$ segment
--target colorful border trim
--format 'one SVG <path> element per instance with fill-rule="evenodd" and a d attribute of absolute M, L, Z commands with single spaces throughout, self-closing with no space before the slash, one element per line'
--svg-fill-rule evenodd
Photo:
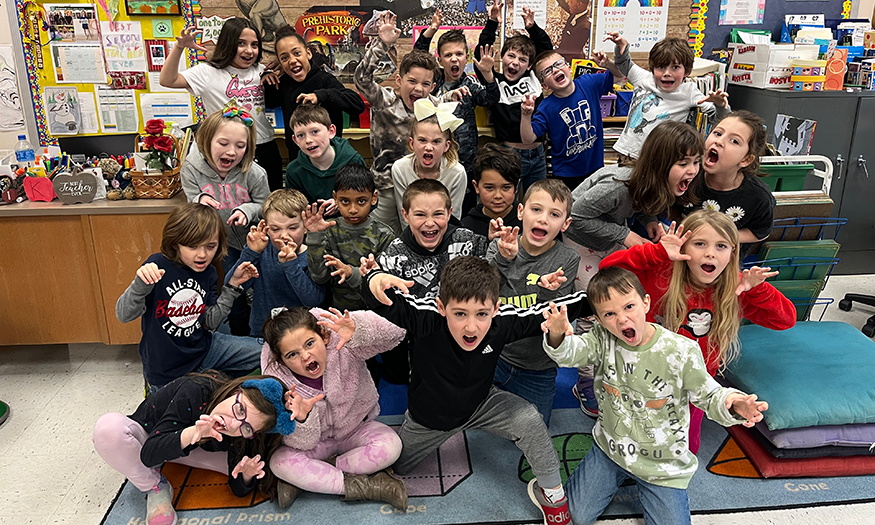
<path fill-rule="evenodd" d="M 196 27 L 195 19 L 201 17 L 201 9 L 200 0 L 183 0 L 183 14 L 187 27 Z M 199 122 L 206 118 L 206 110 L 202 98 L 198 96 L 194 97 L 195 122 Z M 203 52 L 190 49 L 188 51 L 189 64 L 195 65 L 201 60 L 205 60 Z"/>
<path fill-rule="evenodd" d="M 705 22 L 707 18 L 707 8 L 708 0 L 692 0 L 688 37 L 688 43 L 693 50 L 696 57 L 701 57 L 703 54 L 703 44 L 705 33 Z"/>
<path fill-rule="evenodd" d="M 22 41 L 29 89 L 34 110 L 39 142 L 39 148 L 57 144 L 57 140 L 48 133 L 46 113 L 42 103 L 42 97 L 33 48 L 34 44 L 28 37 L 28 30 L 26 26 L 29 22 L 27 18 L 26 5 L 33 5 L 32 1 L 15 0 L 20 35 Z M 37 46 L 40 40 L 41 30 L 37 30 Z M 51 60 L 51 56 L 44 56 L 44 60 Z"/>

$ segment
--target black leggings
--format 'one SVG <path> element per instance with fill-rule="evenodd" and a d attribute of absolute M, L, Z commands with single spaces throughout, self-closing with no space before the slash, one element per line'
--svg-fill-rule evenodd
<path fill-rule="evenodd" d="M 257 163 L 267 172 L 269 187 L 271 191 L 284 188 L 284 176 L 283 161 L 278 146 L 274 140 L 265 143 L 256 145 L 255 155 Z"/>

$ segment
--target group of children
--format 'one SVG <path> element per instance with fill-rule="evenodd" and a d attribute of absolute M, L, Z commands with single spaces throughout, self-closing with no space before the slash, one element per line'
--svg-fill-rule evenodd
<path fill-rule="evenodd" d="M 625 477 L 636 479 L 648 523 L 690 522 L 685 489 L 695 469 L 702 412 L 724 425 L 759 422 L 767 403 L 716 383 L 712 377 L 737 354 L 740 318 L 774 329 L 789 329 L 797 317 L 793 305 L 767 282 L 769 268 L 739 271 L 744 245 L 768 236 L 774 199 L 755 175 L 766 138 L 761 119 L 745 110 L 726 114 L 705 140 L 683 120 L 696 107 L 715 116 L 728 110 L 725 93 L 702 94 L 683 79 L 692 68 L 692 53 L 683 41 L 664 39 L 651 52 L 649 73 L 630 62 L 626 40 L 614 33 L 615 60 L 598 53 L 594 58 L 612 73 L 571 77 L 570 65 L 557 53 L 527 7 L 522 14 L 529 35 L 513 36 L 501 48 L 502 73 L 494 70 L 493 46 L 502 4 L 493 5 L 474 60 L 478 81 L 463 72 L 470 52 L 460 31 L 450 31 L 438 38 L 438 60 L 425 50 L 442 20 L 438 10 L 415 48 L 400 61 L 393 91 L 372 78 L 379 62 L 392 53 L 400 32 L 391 13 L 380 15 L 378 33 L 355 72 L 355 86 L 372 107 L 371 168 L 340 135 L 342 112 L 361 112 L 362 99 L 311 63 L 307 42 L 288 28 L 277 31 L 276 47 L 282 74 L 261 71 L 259 33 L 242 18 L 226 22 L 211 60 L 174 77 L 181 48 L 195 46 L 192 32 L 182 32 L 162 74 L 161 83 L 204 95 L 225 79 L 216 109 L 201 125 L 181 173 L 188 202 L 170 213 L 159 252 L 149 257 L 116 305 L 121 322 L 142 318 L 141 352 L 148 397 L 133 415 L 108 414 L 99 420 L 93 437 L 99 454 L 147 494 L 147 524 L 173 524 L 172 489 L 159 470 L 169 460 L 225 472 L 237 494 L 260 486 L 287 508 L 302 490 L 407 506 L 407 491 L 400 478 L 459 430 L 479 428 L 511 440 L 524 452 L 536 477 L 527 489 L 548 523 L 590 523 L 597 518 Z M 585 413 L 597 418 L 594 446 L 563 489 L 549 428 L 558 365 L 580 368 L 575 392 Z M 616 166 L 604 166 L 599 97 L 611 90 L 614 77 L 629 77 L 636 89 Z M 283 105 L 287 138 L 298 150 L 278 188 L 272 180 L 283 175 L 261 140 L 263 103 Z M 380 374 L 408 385 L 408 410 L 399 434 L 374 419 L 379 413 L 375 383 Z M 475 105 L 491 107 L 499 142 L 476 149 Z M 544 137 L 549 137 L 554 178 L 546 179 Z M 227 316 L 233 336 L 214 331 Z M 259 368 L 267 376 L 230 380 Z M 226 276 L 221 287 L 215 264 L 221 261 Z M 252 105 L 230 94 L 246 91 Z"/>

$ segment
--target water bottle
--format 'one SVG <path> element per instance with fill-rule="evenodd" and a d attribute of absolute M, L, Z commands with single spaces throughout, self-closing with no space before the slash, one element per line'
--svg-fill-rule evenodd
<path fill-rule="evenodd" d="M 26 135 L 22 134 L 17 136 L 19 140 L 14 149 L 15 155 L 17 163 L 34 163 L 36 159 L 34 148 L 27 140 Z"/>

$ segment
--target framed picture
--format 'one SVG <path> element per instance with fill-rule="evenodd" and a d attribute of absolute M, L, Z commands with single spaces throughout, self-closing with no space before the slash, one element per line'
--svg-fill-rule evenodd
<path fill-rule="evenodd" d="M 179 0 L 126 0 L 127 14 L 131 16 L 140 15 L 146 15 L 150 16 L 159 15 L 181 15 L 182 12 Z"/>

